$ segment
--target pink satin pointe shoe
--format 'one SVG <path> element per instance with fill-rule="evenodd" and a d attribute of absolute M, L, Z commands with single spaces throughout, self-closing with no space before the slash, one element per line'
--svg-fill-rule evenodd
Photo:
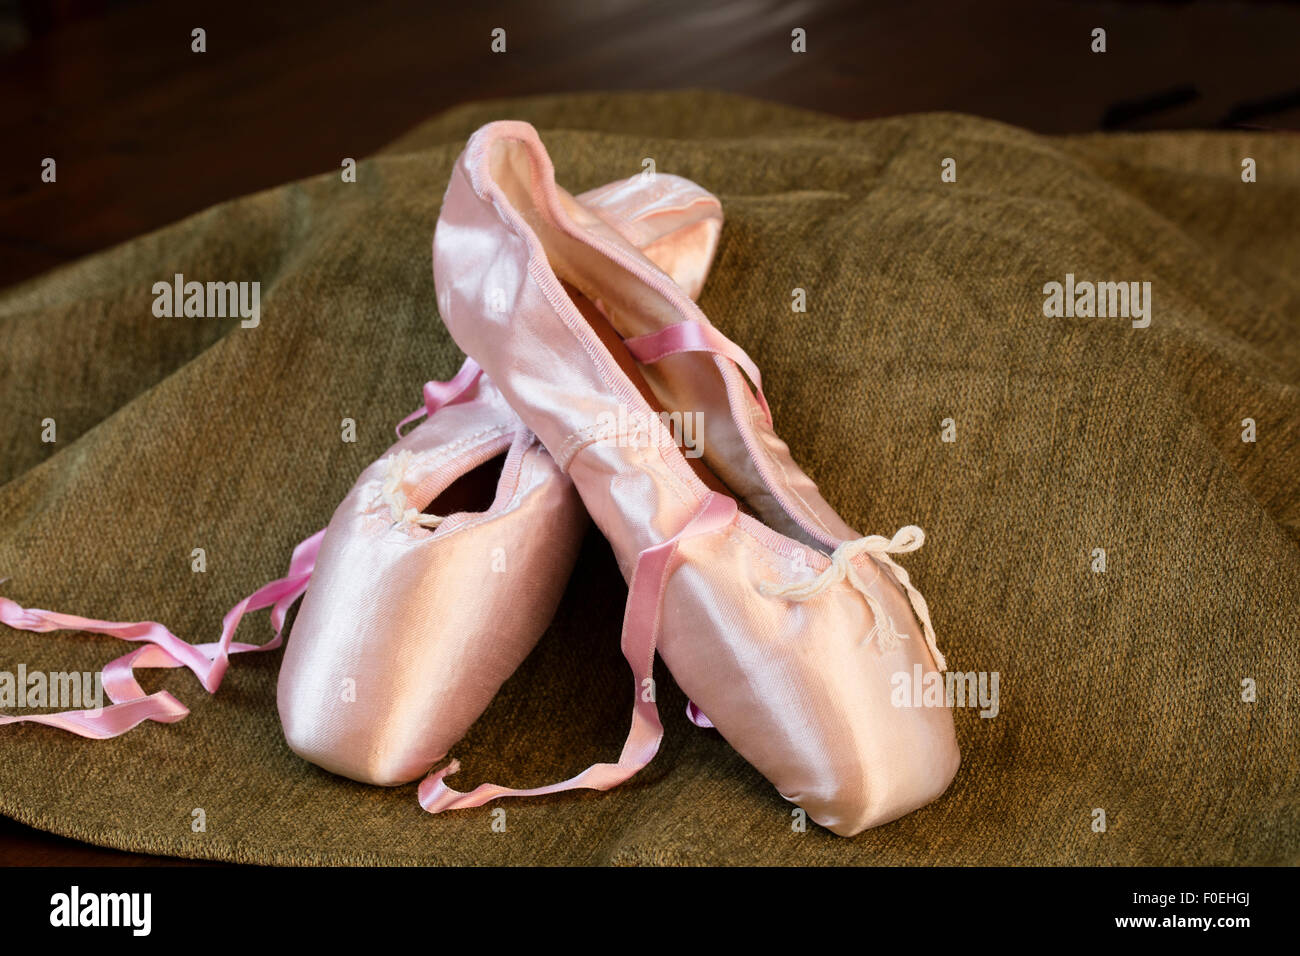
<path fill-rule="evenodd" d="M 692 701 L 692 720 L 714 727 L 787 798 L 833 832 L 850 836 L 921 807 L 944 793 L 960 762 L 949 707 L 895 707 L 890 700 L 896 676 L 945 670 L 924 600 L 894 557 L 920 548 L 924 534 L 909 525 L 890 538 L 858 535 L 825 502 L 773 429 L 758 370 L 743 351 L 714 328 L 691 299 L 618 232 L 555 185 L 552 164 L 532 126 L 500 121 L 475 132 L 453 170 L 435 235 L 433 261 L 440 313 L 458 345 L 491 375 L 506 400 L 572 480 L 588 512 L 611 543 L 630 588 L 622 642 L 634 675 L 633 724 L 620 758 L 549 786 L 517 791 L 487 783 L 464 795 L 448 786 L 455 762 L 424 780 L 420 800 L 431 811 L 477 805 L 497 797 L 555 792 L 576 787 L 607 789 L 629 778 L 655 754 L 662 732 L 654 701 L 652 663 L 656 649 Z M 682 441 L 692 428 L 704 455 Z"/>
<path fill-rule="evenodd" d="M 570 482 L 471 359 L 451 383 L 426 386 L 426 418 L 363 472 L 329 523 L 280 669 L 278 702 L 285 738 L 298 755 L 335 773 L 377 785 L 405 784 L 426 773 L 464 734 L 545 632 L 570 576 L 588 518 Z M 579 197 L 590 213 L 661 261 L 690 295 L 699 293 L 715 251 L 723 216 L 717 198 L 678 176 L 615 183 Z"/>
<path fill-rule="evenodd" d="M 322 540 L 311 581 L 290 634 L 279 675 L 277 700 L 284 735 L 294 753 L 332 772 L 384 787 L 407 783 L 425 773 L 461 737 L 540 638 L 555 612 L 586 526 L 586 517 L 569 481 L 470 360 L 447 392 L 428 403 L 429 417 L 365 469 L 333 515 Z"/>

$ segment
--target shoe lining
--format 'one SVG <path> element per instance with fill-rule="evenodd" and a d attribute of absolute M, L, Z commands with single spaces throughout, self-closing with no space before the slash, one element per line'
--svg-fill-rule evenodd
<path fill-rule="evenodd" d="M 578 310 L 656 415 L 665 412 L 665 407 L 642 373 L 640 366 L 627 348 L 622 337 L 591 300 L 568 282 L 563 280 L 561 284 Z M 723 482 L 708 466 L 702 458 L 686 457 L 686 461 L 700 480 L 710 489 L 736 499 L 739 505 L 752 513 L 745 501 Z"/>
<path fill-rule="evenodd" d="M 764 483 L 734 422 L 724 382 L 710 353 L 679 353 L 648 366 L 639 365 L 624 345 L 624 339 L 650 333 L 683 320 L 678 307 L 624 268 L 555 224 L 548 213 L 534 202 L 533 161 L 525 143 L 513 140 L 498 140 L 490 152 L 492 178 L 540 240 L 550 265 L 577 308 L 655 413 L 702 413 L 703 458 L 685 458 L 694 471 L 710 489 L 726 493 L 774 530 L 810 546 L 820 546 L 789 514 Z M 637 258 L 645 257 L 600 219 L 562 190 L 558 193 L 566 213 L 578 227 L 603 238 Z"/>

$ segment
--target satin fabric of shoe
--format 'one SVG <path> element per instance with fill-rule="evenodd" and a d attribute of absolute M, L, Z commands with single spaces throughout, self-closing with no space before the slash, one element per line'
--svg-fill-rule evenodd
<path fill-rule="evenodd" d="M 445 407 L 394 445 L 387 455 L 367 468 L 331 518 L 311 582 L 291 634 L 280 673 L 278 699 L 284 734 L 295 753 L 333 772 L 382 786 L 406 783 L 428 771 L 464 733 L 531 650 L 553 616 L 586 525 L 581 505 L 545 450 L 506 415 L 495 397 Z M 391 468 L 406 455 L 410 458 L 395 487 L 411 508 L 420 509 L 460 475 L 508 450 L 493 506 L 486 513 L 450 515 L 433 530 L 392 517 Z M 482 378 L 478 388 L 494 391 Z"/>
<path fill-rule="evenodd" d="M 511 411 L 488 376 L 474 376 L 472 360 L 452 382 L 426 385 L 426 399 L 441 406 L 365 471 L 330 521 L 310 587 L 292 631 L 280 675 L 278 703 L 285 736 L 297 754 L 331 771 L 366 782 L 392 786 L 414 780 L 443 758 L 534 646 L 550 620 L 569 577 L 587 518 L 569 481 Z M 687 179 L 663 175 L 648 183 L 635 176 L 582 197 L 610 228 L 630 241 L 647 243 L 697 291 L 712 259 L 722 215 L 717 199 Z M 399 518 L 412 507 L 418 511 L 447 484 L 509 446 L 510 451 L 493 506 L 481 515 L 452 515 L 432 530 Z M 405 456 L 411 461 L 393 489 L 393 468 Z M 494 290 L 488 290 L 490 308 L 502 304 Z"/>
<path fill-rule="evenodd" d="M 662 597 L 660 652 L 677 682 L 737 750 L 814 820 L 845 836 L 887 822 L 934 799 L 945 790 L 960 762 L 948 706 L 895 707 L 891 701 L 892 683 L 918 666 L 928 676 L 943 664 L 894 571 L 866 552 L 852 559 L 858 577 L 898 634 L 887 649 L 875 636 L 884 632 L 861 592 L 846 578 L 799 602 L 771 593 L 826 571 L 833 562 L 820 548 L 837 548 L 858 536 L 823 501 L 773 431 L 739 431 L 705 449 L 722 473 L 759 475 L 748 501 L 777 529 L 741 512 L 725 527 L 682 544 Z M 498 122 L 475 134 L 453 172 L 435 235 L 434 266 L 441 315 L 460 346 L 488 370 L 511 405 L 573 479 L 592 518 L 610 541 L 625 577 L 630 577 L 641 552 L 670 539 L 693 519 L 709 495 L 669 436 L 644 426 L 656 413 L 598 338 L 558 279 L 576 283 L 606 313 L 625 321 L 624 338 L 650 334 L 685 318 L 706 321 L 645 258 L 555 185 L 550 162 L 531 126 Z M 501 290 L 507 307 L 491 312 L 481 306 L 487 289 Z M 712 405 L 704 415 L 734 416 Z M 637 280 L 619 285 L 620 269 Z M 803 503 L 792 515 L 785 503 Z"/>

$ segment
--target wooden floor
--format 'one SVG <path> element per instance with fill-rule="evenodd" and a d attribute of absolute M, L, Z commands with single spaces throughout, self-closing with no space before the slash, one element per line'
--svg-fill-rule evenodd
<path fill-rule="evenodd" d="M 225 199 L 337 167 L 341 157 L 366 155 L 436 111 L 466 100 L 549 91 L 705 86 L 757 95 L 857 118 L 940 109 L 977 113 L 1049 133 L 1103 128 L 1208 127 L 1234 121 L 1300 127 L 1300 7 L 1262 3 L 1118 4 L 1026 0 L 948 3 L 731 0 L 608 0 L 438 4 L 412 0 L 316 0 L 294 15 L 275 5 L 206 0 L 139 0 L 106 6 L 106 13 L 70 21 L 0 62 L 0 184 L 0 286 L 166 224 Z M 40 161 L 48 155 L 58 160 L 58 188 L 39 183 Z M 508 31 L 505 55 L 490 53 L 490 33 L 498 25 Z M 207 30 L 207 53 L 190 52 L 190 30 L 197 25 Z M 807 54 L 791 54 L 790 33 L 795 26 L 807 30 Z M 1107 53 L 1090 53 L 1091 29 L 1107 28 Z"/>
<path fill-rule="evenodd" d="M 433 113 L 466 100 L 573 90 L 714 87 L 857 118 L 949 109 L 983 115 L 1044 132 L 1232 126 L 1300 127 L 1300 7 L 1266 3 L 1181 3 L 955 0 L 951 2 L 803 0 L 781 3 L 764 0 L 537 0 L 531 3 L 317 0 L 292 13 L 284 5 L 213 0 L 63 0 L 52 5 L 26 0 L 20 8 L 59 11 L 30 21 L 31 39 L 0 61 L 0 286 L 10 284 L 245 193 L 336 168 L 343 156 L 365 156 Z M 0 819 L 0 863 L 140 863 L 150 858 L 84 847 Z M 39 182 L 41 159 L 58 160 L 57 186 Z M 207 53 L 191 53 L 189 33 L 198 26 L 207 32 Z M 1089 51 L 1094 27 L 1107 29 L 1107 53 Z M 507 53 L 490 52 L 491 31 L 506 29 Z M 807 53 L 791 53 L 791 30 L 806 30 Z"/>

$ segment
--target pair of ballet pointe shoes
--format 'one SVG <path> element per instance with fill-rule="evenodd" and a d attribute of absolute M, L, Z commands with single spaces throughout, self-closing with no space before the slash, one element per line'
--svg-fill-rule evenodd
<path fill-rule="evenodd" d="M 662 736 L 651 669 L 657 652 L 691 701 L 691 720 L 716 729 L 789 800 L 832 831 L 849 836 L 925 805 L 945 791 L 960 762 L 948 706 L 894 707 L 895 675 L 944 669 L 924 600 L 894 557 L 921 546 L 921 530 L 906 527 L 892 538 L 859 536 L 827 505 L 775 432 L 754 362 L 710 324 L 696 305 L 723 223 L 718 200 L 689 181 L 666 175 L 631 179 L 574 198 L 556 185 L 550 159 L 531 125 L 501 121 L 477 131 L 453 170 L 434 238 L 433 261 L 440 314 L 469 361 L 420 425 L 366 471 L 333 518 L 285 656 L 278 692 L 286 738 L 299 754 L 331 770 L 370 783 L 401 784 L 422 777 L 420 800 L 432 812 L 575 788 L 611 789 L 652 759 Z M 621 643 L 633 673 L 631 730 L 620 756 L 558 783 L 521 791 L 485 783 L 467 794 L 450 788 L 455 760 L 432 774 L 546 629 L 568 580 L 588 515 L 609 540 L 630 590 Z M 440 498 L 491 459 L 503 455 L 490 505 L 457 512 Z M 356 700 L 344 702 L 338 690 L 355 680 Z"/>
<path fill-rule="evenodd" d="M 891 538 L 859 535 L 826 503 L 775 432 L 757 367 L 696 306 L 723 226 L 719 200 L 687 179 L 663 174 L 615 183 L 575 197 L 557 186 L 549 157 L 531 125 L 498 121 L 475 132 L 454 168 L 433 240 L 433 263 L 440 315 L 468 359 L 452 381 L 427 383 L 418 423 L 364 471 L 324 530 L 298 546 L 288 577 L 268 585 L 227 614 L 220 642 L 189 646 L 157 625 L 118 625 L 23 609 L 0 597 L 0 620 L 32 629 L 79 627 L 146 643 L 118 663 L 104 714 L 43 720 L 88 736 L 111 736 L 144 719 L 178 720 L 186 709 L 165 692 L 146 696 L 129 674 L 134 666 L 188 666 L 214 691 L 231 654 L 276 647 L 289 604 L 306 592 L 279 670 L 278 705 L 285 736 L 294 752 L 332 772 L 371 784 L 398 785 L 420 779 L 419 802 L 431 812 L 478 806 L 497 798 L 616 787 L 652 760 L 662 736 L 651 667 L 657 652 L 688 697 L 691 721 L 716 730 L 788 799 L 836 834 L 852 835 L 922 807 L 944 793 L 960 762 L 948 706 L 895 706 L 897 680 L 945 669 L 924 600 L 896 559 L 923 544 L 921 529 L 906 526 Z M 447 756 L 547 629 L 572 570 L 589 517 L 608 539 L 630 589 L 621 642 L 632 672 L 630 733 L 619 757 L 547 786 L 521 790 L 486 783 L 465 794 L 449 786 L 460 765 Z M 271 606 L 277 637 L 267 645 L 241 645 L 231 639 L 240 615 Z"/>

